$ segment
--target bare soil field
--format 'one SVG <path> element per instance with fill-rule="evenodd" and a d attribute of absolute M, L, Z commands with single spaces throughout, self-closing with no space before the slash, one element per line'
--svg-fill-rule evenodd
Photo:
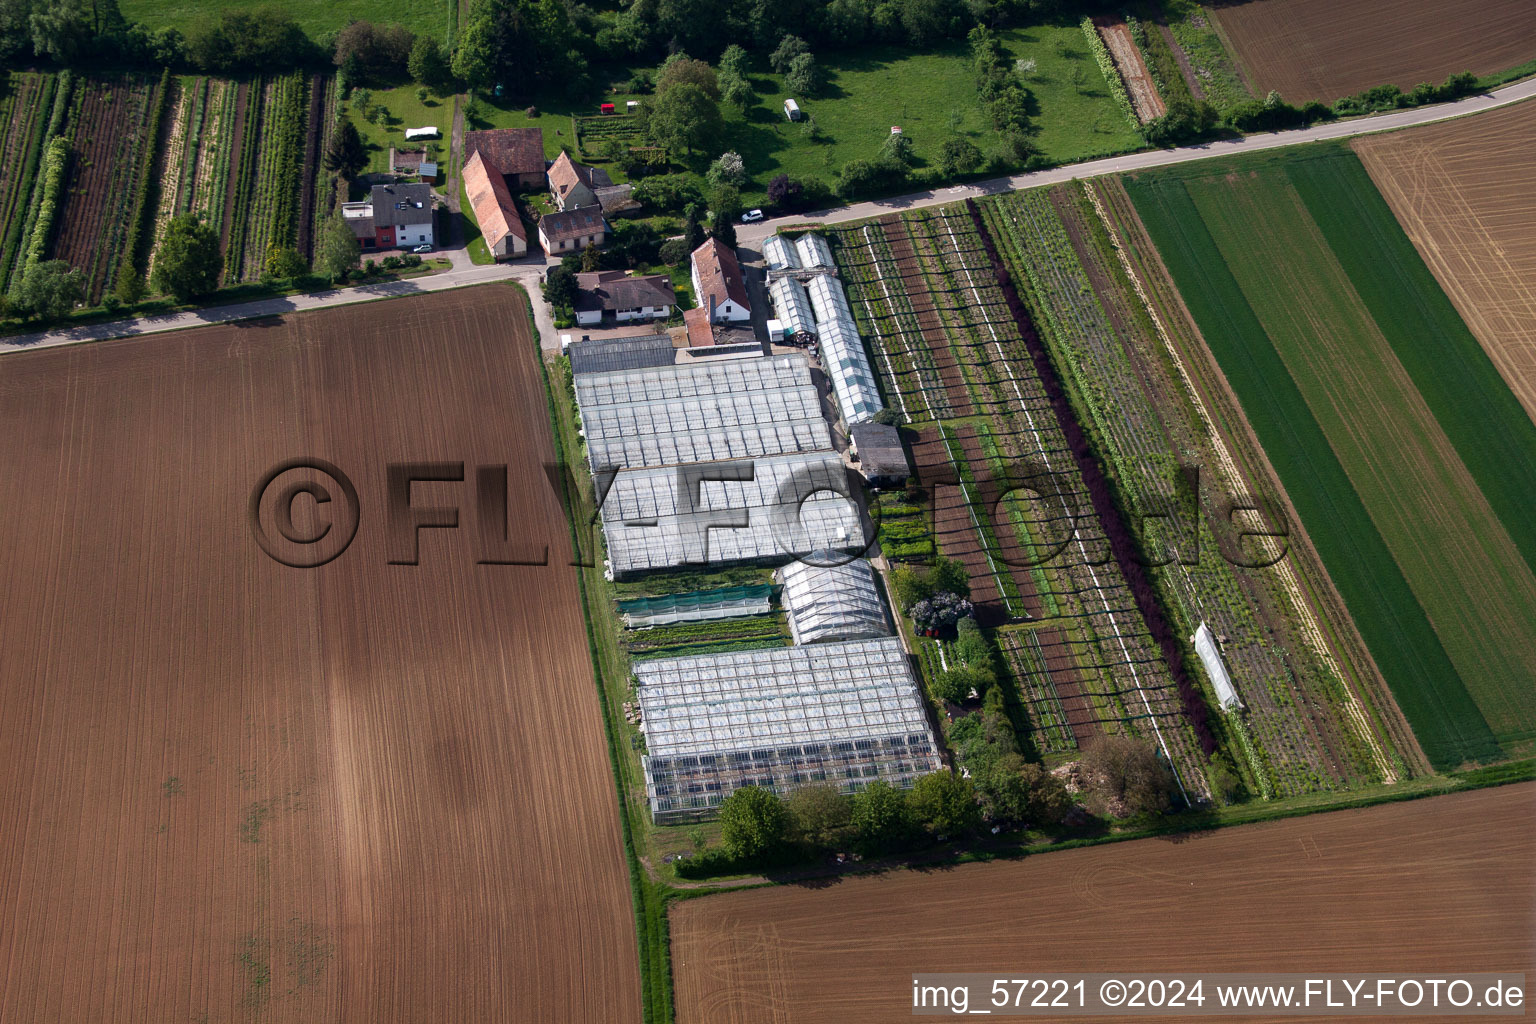
<path fill-rule="evenodd" d="M 1177 840 L 1143 840 L 1001 862 L 843 880 L 829 888 L 778 887 L 686 901 L 672 911 L 673 964 L 679 1024 L 889 1022 L 909 1016 L 913 972 L 1173 971 L 1532 971 L 1534 967 L 1532 902 L 1536 895 L 1536 783 L 1227 829 Z"/>
<path fill-rule="evenodd" d="M 1138 120 L 1143 124 L 1166 113 L 1166 106 L 1151 77 L 1141 53 L 1130 33 L 1125 20 L 1100 16 L 1094 19 L 1094 24 L 1111 55 L 1132 101 Z"/>
<path fill-rule="evenodd" d="M 290 317 L 0 357 L 0 491 L 7 503 L 0 562 L 0 1022 L 499 1021 L 638 1022 L 640 996 L 635 932 L 614 791 L 562 510 L 540 467 L 554 455 L 524 298 L 512 287 L 496 285 Z M 289 568 L 265 556 L 254 538 L 247 505 L 263 473 L 300 455 L 334 462 L 356 484 L 360 524 L 351 547 L 320 569 Z M 459 506 L 461 529 L 420 531 L 418 565 L 395 565 L 386 512 L 386 462 L 463 459 L 469 483 L 416 483 L 413 506 Z M 551 566 L 477 565 L 475 466 L 507 464 L 516 538 L 548 549 Z M 328 522 L 344 533 L 343 490 L 322 508 L 302 493 L 293 503 L 293 531 L 311 536 Z"/>
<path fill-rule="evenodd" d="M 1525 0 L 1400 0 L 1251 0 L 1211 9 L 1241 60 L 1259 98 L 1276 89 L 1292 104 L 1315 99 L 1326 103 L 1376 85 L 1392 83 L 1406 90 L 1421 81 L 1441 82 L 1452 73 L 1468 71 L 1484 76 L 1536 59 L 1536 6 Z"/>
<path fill-rule="evenodd" d="M 1536 104 L 1527 103 L 1408 131 L 1361 138 L 1351 143 L 1373 180 L 1452 302 L 1530 415 L 1536 420 L 1536 204 L 1529 198 L 1536 193 Z"/>

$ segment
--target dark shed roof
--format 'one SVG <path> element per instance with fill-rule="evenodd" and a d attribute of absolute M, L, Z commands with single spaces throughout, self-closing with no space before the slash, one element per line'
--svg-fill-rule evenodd
<path fill-rule="evenodd" d="M 591 373 L 672 365 L 676 359 L 671 338 L 665 333 L 577 342 L 570 345 L 569 354 L 573 374 Z"/>

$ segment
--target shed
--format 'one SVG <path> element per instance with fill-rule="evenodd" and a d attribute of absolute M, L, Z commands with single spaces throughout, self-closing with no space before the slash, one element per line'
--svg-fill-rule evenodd
<path fill-rule="evenodd" d="M 438 175 L 438 167 L 437 162 L 425 161 L 418 164 L 418 175 L 423 181 L 435 182 Z"/>
<path fill-rule="evenodd" d="M 626 101 L 626 113 L 633 114 L 638 112 L 639 102 L 634 100 Z"/>
<path fill-rule="evenodd" d="M 899 486 L 911 476 L 907 455 L 898 429 L 894 426 L 872 422 L 856 423 L 849 429 L 852 445 L 858 456 L 862 474 L 872 484 L 880 486 Z"/>
<path fill-rule="evenodd" d="M 616 109 L 614 104 L 610 102 L 605 102 L 600 104 L 599 110 L 602 115 L 610 115 L 615 113 Z"/>
<path fill-rule="evenodd" d="M 440 138 L 440 130 L 435 126 L 425 126 L 418 128 L 407 128 L 404 134 L 407 141 L 423 139 L 433 139 Z"/>
<path fill-rule="evenodd" d="M 1206 623 L 1202 621 L 1191 639 L 1197 654 L 1216 691 L 1223 712 L 1245 707 L 1236 692 L 1226 668 L 1216 640 Z"/>
<path fill-rule="evenodd" d="M 584 340 L 571 345 L 568 352 L 573 375 L 624 370 L 630 370 L 672 365 L 676 358 L 671 338 L 665 334 L 651 334 L 598 340 Z"/>
<path fill-rule="evenodd" d="M 787 119 L 791 121 L 799 121 L 803 119 L 804 115 L 801 109 L 795 99 L 791 98 L 784 101 L 784 112 Z"/>

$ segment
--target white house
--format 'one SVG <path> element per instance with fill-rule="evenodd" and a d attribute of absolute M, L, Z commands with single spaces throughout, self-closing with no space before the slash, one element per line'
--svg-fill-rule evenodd
<path fill-rule="evenodd" d="M 667 275 L 629 277 L 621 269 L 576 274 L 577 295 L 573 305 L 577 324 L 583 326 L 597 326 L 607 314 L 620 323 L 643 320 L 664 319 L 672 315 L 676 302 L 676 291 Z"/>
<path fill-rule="evenodd" d="M 691 280 L 698 305 L 709 311 L 712 323 L 750 321 L 751 313 L 746 285 L 734 250 L 711 236 L 691 254 Z"/>

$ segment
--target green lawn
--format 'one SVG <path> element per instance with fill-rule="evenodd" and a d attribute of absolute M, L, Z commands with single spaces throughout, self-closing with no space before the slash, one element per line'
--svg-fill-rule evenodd
<path fill-rule="evenodd" d="M 457 0 L 266 0 L 259 6 L 289 13 L 311 38 L 338 31 L 353 21 L 364 20 L 377 24 L 400 23 L 419 35 L 426 34 L 446 43 Z M 216 21 L 224 9 L 240 6 L 223 0 L 121 0 L 120 9 L 125 18 L 143 23 L 152 29 L 169 26 L 186 33 L 206 22 Z"/>
<path fill-rule="evenodd" d="M 417 86 L 413 84 L 389 89 L 371 89 L 371 104 L 384 106 L 390 114 L 388 127 L 382 127 L 364 119 L 356 110 L 355 91 L 354 99 L 343 104 L 346 116 L 352 119 L 368 149 L 369 159 L 365 173 L 388 172 L 388 151 L 391 146 L 397 149 L 406 148 L 404 129 L 435 124 L 442 136 L 436 143 L 440 165 L 446 166 L 453 119 L 453 98 L 429 93 L 425 103 L 416 99 Z M 420 144 L 412 143 L 412 149 Z"/>
<path fill-rule="evenodd" d="M 1532 728 L 1530 648 L 1536 643 L 1531 574 L 1517 543 L 1523 528 L 1503 515 L 1536 495 L 1522 483 L 1524 466 L 1490 477 L 1505 442 L 1487 440 L 1519 425 L 1505 418 L 1503 383 L 1480 371 L 1478 364 L 1438 305 L 1445 300 L 1413 251 L 1390 242 L 1397 227 L 1384 203 L 1350 190 L 1368 182 L 1351 153 L 1314 149 L 1277 157 L 1203 164 L 1126 180 L 1136 205 L 1285 485 L 1367 644 L 1432 762 L 1441 768 L 1498 757 L 1500 740 L 1510 753 L 1528 746 Z M 1349 199 L 1317 187 L 1322 175 Z M 1321 160 L 1353 163 L 1330 171 Z"/>
<path fill-rule="evenodd" d="M 762 201 L 769 179 L 780 173 L 833 181 L 844 162 L 874 157 L 895 124 L 912 139 L 919 161 L 936 161 L 943 142 L 954 133 L 970 138 L 986 155 L 999 148 L 996 135 L 979 104 L 965 44 L 955 43 L 921 54 L 894 47 L 868 47 L 856 53 L 823 55 L 829 83 L 820 96 L 794 96 L 817 125 L 814 139 L 804 124 L 789 123 L 783 116 L 783 77 L 760 70 L 751 76 L 759 101 L 744 113 L 723 105 L 727 128 L 717 147 L 694 157 L 697 171 L 725 150 L 742 154 L 751 180 L 743 198 L 751 205 Z M 1027 81 L 1037 102 L 1038 145 L 1049 160 L 1066 163 L 1140 148 L 1140 136 L 1115 104 L 1076 24 L 1009 29 L 1000 36 L 1013 57 L 1037 62 Z M 554 158 L 564 146 L 576 150 L 572 115 L 596 114 L 599 102 L 612 102 L 622 112 L 626 101 L 644 97 L 601 89 L 575 99 L 553 96 L 536 99 L 539 117 L 526 117 L 527 102 L 479 97 L 475 127 L 543 127 L 546 156 Z M 608 68 L 599 76 L 612 81 L 627 80 L 629 68 Z M 625 179 L 617 168 L 604 164 L 617 182 Z"/>

